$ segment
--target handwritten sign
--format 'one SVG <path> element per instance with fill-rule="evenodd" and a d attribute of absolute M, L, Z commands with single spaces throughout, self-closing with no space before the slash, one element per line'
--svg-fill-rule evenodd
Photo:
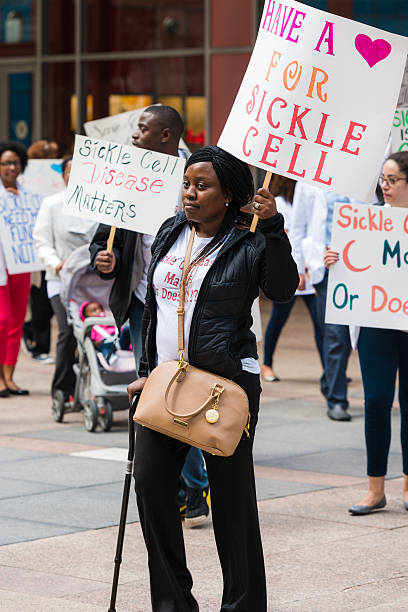
<path fill-rule="evenodd" d="M 294 0 L 278 1 L 266 0 L 255 47 L 247 70 L 218 144 L 239 158 L 261 168 L 363 201 L 372 201 L 397 102 L 408 49 L 408 39 L 312 8 Z"/>
<path fill-rule="evenodd" d="M 21 189 L 18 198 L 10 193 L 2 193 L 0 197 L 0 232 L 2 245 L 9 274 L 17 274 L 42 270 L 44 266 L 36 257 L 33 238 L 33 231 L 37 215 L 43 198 L 37 194 L 33 194 Z"/>
<path fill-rule="evenodd" d="M 328 284 L 326 311 L 326 322 L 384 328 L 408 330 L 408 287 L 406 280 L 408 265 L 408 209 L 379 206 L 336 203 L 334 209 L 332 247 L 340 253 L 340 261 L 330 268 Z"/>
<path fill-rule="evenodd" d="M 77 135 L 75 141 L 75 146 L 69 182 L 65 197 L 64 212 L 73 215 L 109 225 L 154 235 L 164 220 L 174 214 L 174 210 L 179 198 L 185 163 L 184 159 L 130 146 Z"/>
<path fill-rule="evenodd" d="M 85 132 L 88 136 L 122 144 L 132 145 L 132 135 L 136 131 L 140 115 L 144 112 L 145 108 L 139 108 L 134 110 L 102 118 L 84 123 L 84 128 Z M 179 148 L 185 151 L 184 157 L 188 158 L 191 153 L 187 145 L 182 138 L 180 139 Z"/>
<path fill-rule="evenodd" d="M 20 184 L 33 193 L 39 194 L 44 197 L 57 193 L 65 189 L 65 185 L 62 178 L 62 159 L 33 159 L 28 161 L 27 166 L 23 174 L 19 176 L 18 180 Z"/>
<path fill-rule="evenodd" d="M 392 137 L 392 152 L 404 151 L 408 151 L 408 106 L 404 107 L 397 108 L 395 112 L 391 135 Z"/>

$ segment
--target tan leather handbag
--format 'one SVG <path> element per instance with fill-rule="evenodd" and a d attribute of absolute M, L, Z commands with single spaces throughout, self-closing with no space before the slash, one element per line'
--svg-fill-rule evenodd
<path fill-rule="evenodd" d="M 193 266 L 190 261 L 195 232 L 193 227 L 188 244 L 180 288 L 179 306 L 177 310 L 178 318 L 178 339 L 180 359 L 162 363 L 151 372 L 143 388 L 137 407 L 134 418 L 137 423 L 159 432 L 216 455 L 229 456 L 233 454 L 244 431 L 249 438 L 250 413 L 247 395 L 239 385 L 228 379 L 192 366 L 184 360 L 184 301 L 187 278 Z"/>

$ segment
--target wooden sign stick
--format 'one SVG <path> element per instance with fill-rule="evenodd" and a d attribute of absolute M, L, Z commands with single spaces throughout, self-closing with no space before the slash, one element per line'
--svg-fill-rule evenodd
<path fill-rule="evenodd" d="M 111 225 L 110 232 L 107 243 L 107 250 L 109 253 L 112 252 L 113 243 L 115 235 L 116 229 L 116 227 Z"/>
<path fill-rule="evenodd" d="M 268 189 L 269 187 L 270 182 L 272 174 L 272 172 L 268 171 L 267 170 L 265 177 L 262 188 L 264 189 Z M 251 232 L 255 232 L 256 228 L 259 218 L 257 214 L 255 213 L 253 217 L 253 218 L 250 229 Z"/>

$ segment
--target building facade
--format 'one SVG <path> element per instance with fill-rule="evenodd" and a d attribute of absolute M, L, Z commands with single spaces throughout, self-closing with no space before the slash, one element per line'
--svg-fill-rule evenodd
<path fill-rule="evenodd" d="M 216 142 L 229 111 L 247 65 L 255 39 L 264 2 L 258 0 L 0 0 L 0 139 L 8 138 L 22 141 L 27 145 L 40 138 L 58 141 L 63 155 L 72 149 L 74 132 L 82 132 L 83 122 L 158 102 L 171 105 L 179 110 L 186 123 L 186 140 L 192 149 L 207 143 Z M 408 29 L 408 0 L 306 0 L 306 4 L 404 35 Z"/>

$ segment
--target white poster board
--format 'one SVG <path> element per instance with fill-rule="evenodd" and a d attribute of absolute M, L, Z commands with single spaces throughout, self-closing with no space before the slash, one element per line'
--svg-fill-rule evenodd
<path fill-rule="evenodd" d="M 218 144 L 240 159 L 266 170 L 362 201 L 372 201 L 389 135 L 406 62 L 408 39 L 310 7 L 294 0 L 283 2 L 266 0 L 256 43 L 247 70 Z"/>
<path fill-rule="evenodd" d="M 123 144 L 132 145 L 132 134 L 135 133 L 140 115 L 145 111 L 145 107 L 95 120 L 84 123 L 84 128 L 86 135 L 94 138 L 98 138 L 109 141 Z M 184 157 L 188 158 L 191 153 L 183 139 L 180 139 L 179 148 L 186 152 Z"/>
<path fill-rule="evenodd" d="M 408 209 L 369 205 L 358 205 L 346 203 L 336 203 L 334 210 L 332 238 L 332 248 L 339 251 L 340 260 L 330 268 L 329 274 L 326 307 L 326 322 L 331 323 L 395 329 L 408 330 L 408 283 L 406 282 L 408 265 Z"/>
<path fill-rule="evenodd" d="M 394 119 L 391 132 L 392 140 L 392 152 L 404 151 L 408 151 L 408 106 L 397 108 L 394 115 Z"/>
<path fill-rule="evenodd" d="M 0 196 L 0 233 L 2 246 L 4 253 L 9 274 L 17 274 L 27 272 L 32 272 L 42 270 L 44 266 L 36 256 L 34 248 L 33 231 L 37 215 L 42 201 L 42 197 L 38 195 L 25 192 L 20 189 L 18 198 L 10 193 L 5 193 Z"/>
<path fill-rule="evenodd" d="M 30 159 L 23 174 L 19 175 L 18 181 L 29 191 L 39 194 L 44 197 L 57 193 L 65 189 L 65 185 L 62 176 L 62 159 Z"/>
<path fill-rule="evenodd" d="M 73 161 L 63 210 L 67 214 L 134 231 L 155 235 L 160 226 L 165 219 L 174 215 L 175 207 L 179 200 L 184 170 L 185 160 L 181 158 L 112 142 L 76 135 Z"/>

